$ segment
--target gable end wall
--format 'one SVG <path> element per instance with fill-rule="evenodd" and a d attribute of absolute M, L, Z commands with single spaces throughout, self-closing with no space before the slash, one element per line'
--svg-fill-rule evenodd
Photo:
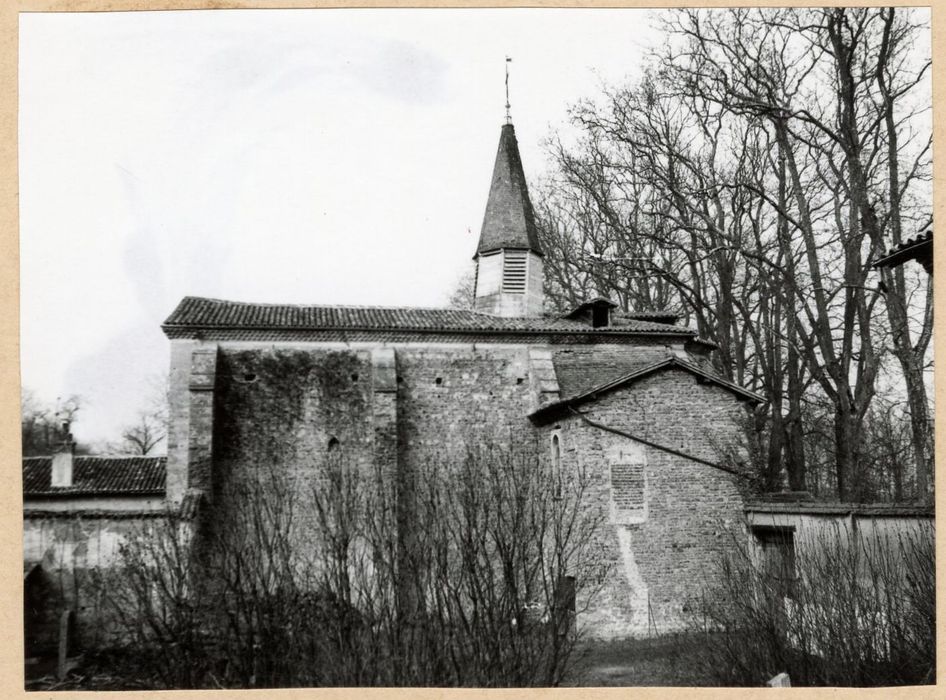
<path fill-rule="evenodd" d="M 546 431 L 561 429 L 564 469 L 584 465 L 591 477 L 587 503 L 606 519 L 601 544 L 611 568 L 604 588 L 579 621 L 592 637 L 650 636 L 683 628 L 703 587 L 713 582 L 720 551 L 745 536 L 742 524 L 743 499 L 739 477 L 599 429 L 572 416 L 546 426 Z M 710 384 L 699 384 L 691 374 L 667 370 L 581 406 L 591 420 L 711 461 L 721 461 L 718 447 L 737 438 L 739 422 L 747 410 L 730 393 Z M 633 464 L 644 461 L 646 516 L 642 522 L 615 522 L 612 513 L 611 466 Z"/>

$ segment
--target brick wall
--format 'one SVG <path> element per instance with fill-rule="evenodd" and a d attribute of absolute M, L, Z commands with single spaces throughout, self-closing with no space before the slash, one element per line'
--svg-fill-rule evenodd
<path fill-rule="evenodd" d="M 556 372 L 563 397 L 577 395 L 602 384 L 604 381 L 613 379 L 666 359 L 676 352 L 683 352 L 682 343 L 670 343 L 666 341 L 644 339 L 632 348 L 616 343 L 598 343 L 590 345 L 556 346 L 552 351 Z"/>

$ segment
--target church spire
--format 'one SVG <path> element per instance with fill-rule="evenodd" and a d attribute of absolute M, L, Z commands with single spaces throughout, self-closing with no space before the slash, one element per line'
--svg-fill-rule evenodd
<path fill-rule="evenodd" d="M 478 256 L 504 248 L 531 250 L 539 256 L 543 255 L 536 230 L 533 210 L 528 191 L 513 124 L 507 123 L 502 126 L 500 140 L 492 177 L 491 185 L 477 251 Z"/>
<path fill-rule="evenodd" d="M 513 125 L 507 122 L 502 128 L 485 214 L 475 257 L 477 270 L 474 307 L 478 311 L 509 317 L 542 315 L 543 309 L 543 287 L 544 281 L 543 256 Z"/>

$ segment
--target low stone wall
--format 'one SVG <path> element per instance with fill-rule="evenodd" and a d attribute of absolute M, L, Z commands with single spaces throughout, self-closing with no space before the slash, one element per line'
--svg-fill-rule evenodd
<path fill-rule="evenodd" d="M 859 550 L 857 559 L 861 577 L 867 578 L 871 561 L 893 563 L 921 552 L 934 551 L 935 520 L 932 508 L 884 504 L 772 503 L 750 502 L 747 507 L 747 521 L 751 529 L 779 530 L 789 534 L 795 557 L 801 561 L 811 553 L 826 549 L 832 551 L 853 546 Z"/>
<path fill-rule="evenodd" d="M 139 532 L 153 532 L 163 524 L 164 510 L 153 509 L 146 511 L 89 511 L 80 513 L 27 511 L 24 518 L 24 574 L 25 596 L 24 605 L 26 650 L 28 655 L 55 653 L 58 640 L 60 615 L 69 609 L 75 612 L 77 640 L 80 647 L 93 648 L 107 645 L 117 632 L 116 610 L 109 594 L 110 580 L 120 562 L 120 547 Z"/>

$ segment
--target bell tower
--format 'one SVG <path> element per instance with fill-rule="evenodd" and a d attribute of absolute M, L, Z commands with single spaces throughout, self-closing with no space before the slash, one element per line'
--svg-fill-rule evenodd
<path fill-rule="evenodd" d="M 474 310 L 505 317 L 540 316 L 543 311 L 543 291 L 544 277 L 543 258 L 513 125 L 507 116 L 507 123 L 502 126 L 499 144 L 483 223 L 476 253 L 476 276 Z"/>

